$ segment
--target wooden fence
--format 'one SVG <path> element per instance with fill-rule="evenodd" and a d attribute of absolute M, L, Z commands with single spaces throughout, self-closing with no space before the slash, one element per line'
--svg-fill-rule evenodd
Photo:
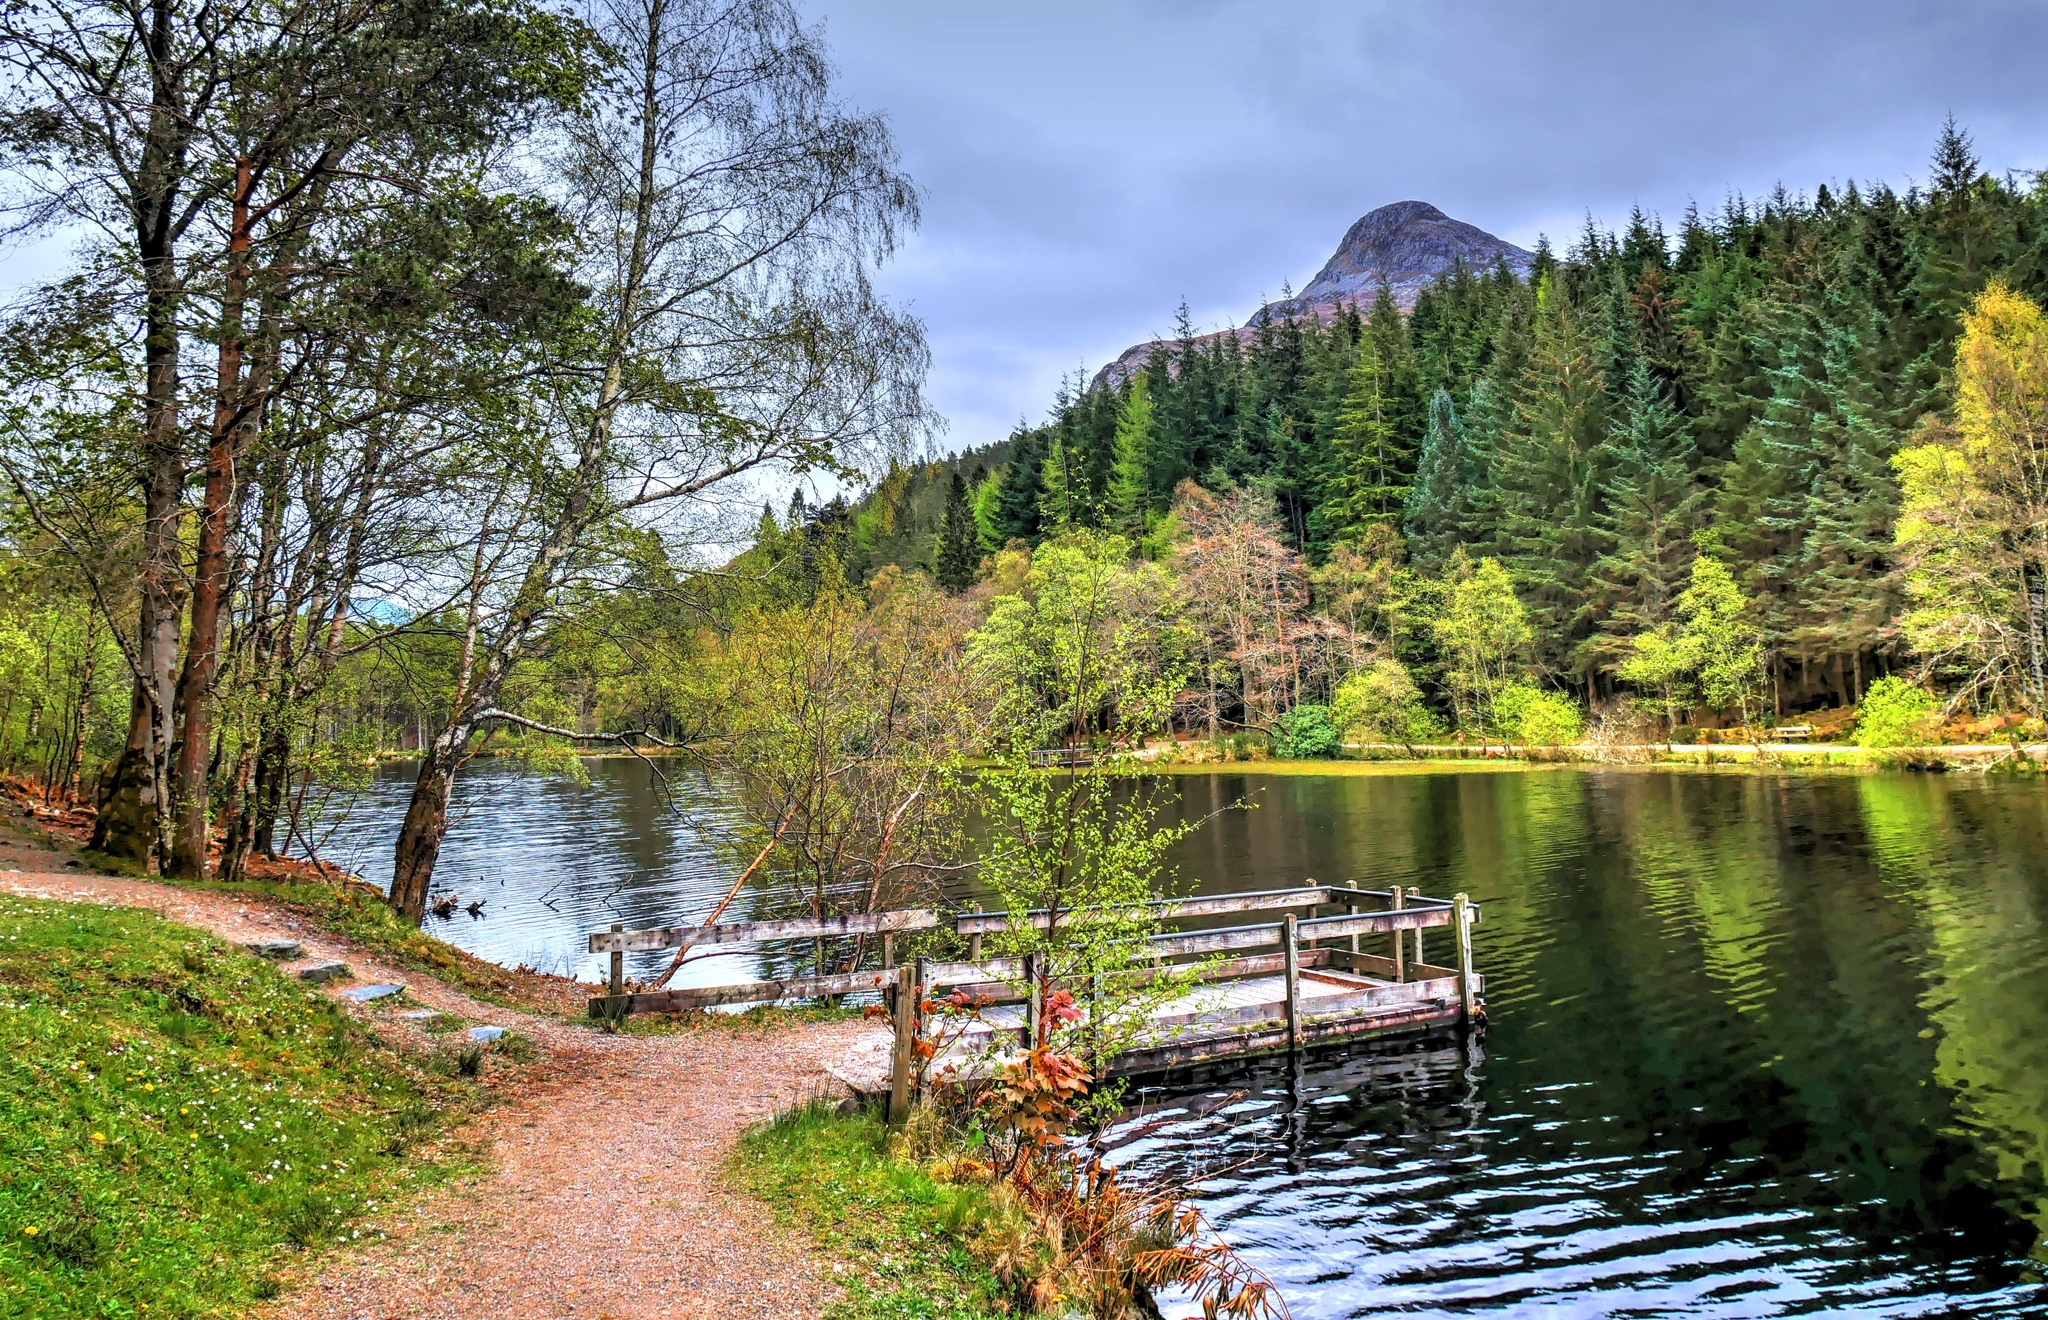
<path fill-rule="evenodd" d="M 963 987 L 1001 1003 L 1016 982 L 1030 980 L 1023 958 L 983 959 L 982 938 L 1022 919 L 1042 929 L 1057 917 L 1051 910 L 1012 915 L 971 911 L 943 914 L 927 908 L 880 913 L 626 931 L 620 927 L 588 937 L 591 953 L 611 953 L 609 992 L 588 1002 L 593 1018 L 838 995 L 871 991 L 890 996 L 909 968 L 895 966 L 893 943 L 896 933 L 947 927 L 968 943 L 966 960 L 926 962 L 915 984 L 926 988 Z M 1146 906 L 1161 921 L 1255 912 L 1340 906 L 1346 911 L 1326 916 L 1152 936 L 1147 945 L 1157 960 L 1282 946 L 1279 953 L 1224 959 L 1209 969 L 1208 980 L 1278 971 L 1298 946 L 1345 939 L 1352 954 L 1359 954 L 1361 936 L 1392 936 L 1389 959 L 1396 980 L 1405 979 L 1407 932 L 1414 931 L 1414 963 L 1422 964 L 1421 931 L 1451 926 L 1462 953 L 1460 965 L 1469 963 L 1469 939 L 1455 912 L 1466 900 L 1421 899 L 1399 888 L 1385 891 L 1316 884 L 1298 888 L 1154 901 Z M 624 953 L 694 946 L 803 941 L 858 935 L 881 935 L 880 968 L 827 975 L 628 993 L 624 977 Z M 1477 921 L 1479 909 L 1471 904 L 1469 921 Z"/>

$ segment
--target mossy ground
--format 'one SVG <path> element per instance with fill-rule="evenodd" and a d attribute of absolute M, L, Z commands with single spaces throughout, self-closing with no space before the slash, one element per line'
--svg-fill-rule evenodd
<path fill-rule="evenodd" d="M 847 1299 L 827 1315 L 829 1320 L 983 1320 L 1012 1312 L 999 1281 L 971 1250 L 976 1228 L 990 1216 L 984 1188 L 941 1182 L 922 1166 L 891 1153 L 889 1129 L 869 1109 L 845 1115 L 819 1103 L 788 1112 L 743 1137 L 730 1168 L 737 1184 L 772 1207 L 782 1223 L 808 1231 L 835 1265 L 835 1276 L 847 1289 Z"/>
<path fill-rule="evenodd" d="M 470 1165 L 464 1154 L 431 1145 L 483 1096 L 474 1085 L 382 1043 L 329 1002 L 254 957 L 147 912 L 0 897 L 0 1193 L 0 1314 L 30 1318 L 240 1316 L 274 1292 L 306 1248 L 355 1235 L 354 1218 Z"/>

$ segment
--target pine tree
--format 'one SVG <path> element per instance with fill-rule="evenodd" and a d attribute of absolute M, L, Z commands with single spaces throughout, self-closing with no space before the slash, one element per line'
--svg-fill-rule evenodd
<path fill-rule="evenodd" d="M 1515 387 L 1491 467 L 1499 556 L 1507 566 L 1534 625 L 1540 660 L 1551 670 L 1589 683 L 1595 665 L 1584 644 L 1591 633 L 1589 571 L 1608 544 L 1598 504 L 1608 402 L 1598 361 L 1599 349 L 1570 300 L 1544 280 L 1537 283 L 1537 311 L 1527 362 Z"/>
<path fill-rule="evenodd" d="M 1629 377 L 1624 403 L 1609 432 L 1601 515 L 1611 546 L 1592 568 L 1593 606 L 1600 621 L 1592 649 L 1607 664 L 1617 664 L 1628 655 L 1632 637 L 1670 622 L 1679 592 L 1684 591 L 1693 555 L 1692 537 L 1705 499 L 1699 483 L 1698 458 L 1686 421 L 1667 402 L 1662 384 L 1646 359 L 1638 357 Z"/>
<path fill-rule="evenodd" d="M 1117 418 L 1114 442 L 1114 459 L 1107 499 L 1111 529 L 1135 540 L 1144 534 L 1147 515 L 1154 504 L 1150 467 L 1153 415 L 1148 373 L 1140 372 L 1133 378 Z"/>
<path fill-rule="evenodd" d="M 1000 476 L 977 464 L 969 483 L 971 491 L 969 504 L 976 531 L 978 547 L 983 554 L 992 553 L 1002 548 L 1004 543 L 998 524 L 1002 483 Z"/>
<path fill-rule="evenodd" d="M 1399 516 L 1407 496 L 1411 457 L 1402 443 L 1395 365 L 1388 361 L 1382 338 L 1369 332 L 1360 335 L 1352 356 L 1342 403 L 1331 423 L 1321 497 L 1316 513 L 1328 540 L 1356 538 L 1373 522 L 1389 522 Z"/>
<path fill-rule="evenodd" d="M 993 522 L 996 533 L 1004 545 L 1013 540 L 1034 541 L 1040 533 L 1040 500 L 1043 493 L 1042 476 L 1048 440 L 1043 429 L 1026 429 L 1021 426 L 1013 436 L 1010 459 L 1001 476 Z"/>
<path fill-rule="evenodd" d="M 978 536 L 973 515 L 969 508 L 967 483 L 956 467 L 949 482 L 945 509 L 937 535 L 934 553 L 934 575 L 940 586 L 957 592 L 972 584 L 979 559 Z"/>
<path fill-rule="evenodd" d="M 1428 424 L 1414 482 L 1406 498 L 1404 525 L 1411 556 L 1418 566 L 1432 570 L 1442 565 L 1458 542 L 1468 511 L 1468 496 L 1473 476 L 1467 456 L 1464 432 L 1448 389 L 1439 388 L 1431 399 Z"/>
<path fill-rule="evenodd" d="M 1051 437 L 1041 467 L 1039 507 L 1039 527 L 1042 534 L 1051 535 L 1091 523 L 1087 484 L 1078 457 L 1056 430 Z"/>

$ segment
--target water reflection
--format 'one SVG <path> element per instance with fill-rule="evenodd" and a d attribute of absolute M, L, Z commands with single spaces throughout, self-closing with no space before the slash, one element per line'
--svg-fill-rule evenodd
<path fill-rule="evenodd" d="M 435 881 L 467 902 L 484 899 L 481 917 L 427 918 L 431 933 L 489 960 L 600 979 L 609 961 L 587 952 L 587 934 L 620 923 L 631 929 L 674 924 L 715 904 L 736 874 L 719 842 L 736 823 L 723 798 L 686 779 L 679 782 L 688 814 L 675 811 L 643 764 L 627 759 L 588 760 L 588 784 L 529 773 L 514 766 L 486 761 L 465 768 L 457 778 L 449 828 Z M 366 791 L 319 846 L 321 854 L 382 887 L 389 887 L 393 846 L 417 769 L 408 763 L 381 765 Z M 717 984 L 749 979 L 755 967 L 750 958 L 694 958 L 674 984 Z M 668 964 L 668 953 L 628 954 L 628 975 L 650 977 Z M 735 908 L 736 919 L 760 900 L 749 894 Z"/>
<path fill-rule="evenodd" d="M 1256 790 L 1264 806 L 1183 855 L 1207 886 L 1238 873 L 1275 884 L 1292 874 L 1470 892 L 1486 905 L 1477 941 L 1494 1021 L 1482 1057 L 1457 1051 L 1311 1058 L 1295 1084 L 1282 1064 L 1229 1079 L 1182 1079 L 1143 1098 L 1186 1115 L 1129 1142 L 1120 1158 L 1177 1171 L 1236 1167 L 1205 1182 L 1204 1203 L 1226 1233 L 1280 1280 L 1301 1317 L 1401 1314 L 1763 1315 L 1833 1313 L 2016 1315 L 2048 1312 L 2031 1257 L 2041 1254 L 2048 1123 L 2048 1013 L 2038 989 L 2048 958 L 2039 912 L 2048 875 L 2048 798 L 2037 785 L 1905 777 L 1816 778 L 1572 771 L 1509 776 L 1211 781 L 1194 798 Z"/>
<path fill-rule="evenodd" d="M 1120 1132 L 1120 1160 L 1205 1176 L 1203 1203 L 1233 1241 L 1282 1282 L 1297 1315 L 2044 1315 L 2048 1304 L 2035 1270 L 2048 1258 L 2048 792 L 2036 784 L 1967 778 L 1556 771 L 1364 777 L 1195 776 L 1174 781 L 1168 811 L 1192 820 L 1248 796 L 1256 809 L 1219 815 L 1176 852 L 1184 881 L 1207 892 L 1329 880 L 1471 893 L 1486 910 L 1475 936 L 1493 1021 L 1482 1051 L 1451 1046 L 1314 1056 L 1299 1065 L 1171 1079 Z M 597 971 L 582 936 L 607 924 L 660 925 L 706 911 L 734 872 L 716 845 L 718 795 L 705 793 L 696 825 L 668 815 L 636 763 L 596 762 L 588 789 L 485 766 L 462 777 L 442 873 L 458 891 L 491 894 L 483 921 L 459 917 L 437 930 L 485 956 Z M 381 880 L 409 780 L 402 766 L 380 778 L 341 857 Z M 698 965 L 693 978 L 739 979 L 752 969 L 726 958 Z"/>

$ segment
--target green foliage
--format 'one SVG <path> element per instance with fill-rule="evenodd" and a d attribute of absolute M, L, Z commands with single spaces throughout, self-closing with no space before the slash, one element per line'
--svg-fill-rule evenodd
<path fill-rule="evenodd" d="M 1445 660 L 1445 680 L 1459 727 L 1477 733 L 1497 693 L 1524 670 L 1524 655 L 1532 636 L 1526 616 L 1506 569 L 1492 557 L 1471 561 L 1460 546 L 1444 572 L 1450 583 L 1442 611 L 1430 621 L 1431 632 Z"/>
<path fill-rule="evenodd" d="M 1967 352 L 1966 314 L 1994 276 L 2037 305 L 2048 289 L 2037 236 L 2048 226 L 2048 191 L 1982 175 L 1958 129 L 1939 143 L 1934 175 L 1956 183 L 1900 195 L 1884 185 L 1732 203 L 1668 233 L 1640 215 L 1619 235 L 1590 229 L 1568 253 L 1540 251 L 1526 281 L 1506 269 L 1455 272 L 1419 292 L 1412 311 L 1258 317 L 1244 334 L 1200 337 L 1186 321 L 1141 373 L 1150 512 L 1187 478 L 1216 493 L 1256 488 L 1278 509 L 1281 541 L 1322 571 L 1375 527 L 1400 523 L 1426 595 L 1457 549 L 1503 566 L 1530 630 L 1517 661 L 1583 689 L 1643 669 L 1639 650 L 1676 642 L 1694 556 L 1703 544 L 1750 602 L 1766 676 L 1792 707 L 1847 701 L 1847 675 L 1888 666 L 1899 622 L 1941 679 L 1978 688 L 1991 706 L 2039 704 L 2027 639 L 2048 654 L 2048 626 L 2027 620 L 2023 582 L 2048 583 L 2048 566 L 1984 499 L 1989 487 L 1946 431 L 1921 425 L 1945 408 L 1942 373 L 1951 359 L 1964 363 L 1955 385 L 2033 379 L 2024 344 L 2008 335 L 2005 357 Z M 1095 515 L 1046 483 L 1048 456 L 1059 446 L 1107 524 L 1159 551 L 1139 525 L 1130 428 L 1116 441 L 1116 418 L 1139 411 L 1136 377 L 1130 389 L 1063 390 L 1048 424 L 1019 432 L 1016 460 L 1003 467 L 1000 537 L 1032 540 Z M 1405 636 L 1381 632 L 1429 701 L 1471 725 L 1486 705 L 1428 629 Z M 1670 683 L 1646 683 L 1673 720 L 1691 702 L 1755 709 L 1761 693 L 1723 672 L 1711 700 L 1696 687 L 1700 671 L 1664 664 Z M 2023 329 L 2016 303 L 2004 302 L 1984 324 Z"/>
<path fill-rule="evenodd" d="M 1116 535 L 1078 529 L 1037 547 L 1014 589 L 996 596 L 985 624 L 970 638 L 968 654 L 995 691 L 995 735 L 1010 747 L 1044 747 L 1060 740 L 1127 742 L 1139 731 L 1160 727 L 1183 678 L 1185 645 L 1178 595 L 1165 570 L 1152 562 L 1131 560 L 1129 543 Z"/>
<path fill-rule="evenodd" d="M 976 874 L 997 908 L 1013 917 L 1004 930 L 986 937 L 991 955 L 1035 958 L 1042 1004 L 1063 987 L 1086 1011 L 1086 1048 L 1099 1058 L 1112 1058 L 1129 1044 L 1157 1008 L 1189 990 L 1199 970 L 1194 964 L 1141 981 L 1137 973 L 1153 971 L 1144 941 L 1161 928 L 1150 902 L 1170 889 L 1166 858 L 1174 844 L 1199 828 L 1200 821 L 1157 826 L 1167 794 L 1140 766 L 1125 761 L 1071 771 L 1034 770 L 1017 761 L 978 777 L 976 788 L 987 830 Z M 1041 1025 L 1040 1040 L 1048 1037 L 1051 1021 Z M 1045 914 L 1044 924 L 1033 924 L 1032 913 Z"/>
<path fill-rule="evenodd" d="M 1397 659 L 1386 657 L 1346 677 L 1337 689 L 1330 710 L 1330 719 L 1346 737 L 1369 743 L 1389 743 L 1410 746 L 1437 741 L 1444 736 L 1443 722 L 1427 704 L 1408 671 Z"/>
<path fill-rule="evenodd" d="M 1558 747 L 1577 743 L 1583 737 L 1583 721 L 1579 707 L 1566 696 L 1540 689 L 1529 683 L 1516 681 L 1505 685 L 1492 698 L 1490 709 L 1492 725 L 1502 736 L 1528 747 Z"/>
<path fill-rule="evenodd" d="M 1331 707 L 1306 702 L 1281 715 L 1275 724 L 1274 754 L 1285 759 L 1318 759 L 1338 756 L 1342 750 L 1342 737 L 1339 729 L 1332 721 Z"/>
<path fill-rule="evenodd" d="M 1935 695 L 1899 676 L 1893 675 L 1880 678 L 1870 686 L 1858 708 L 1854 740 L 1859 747 L 1878 748 L 1921 746 L 1927 743 L 1941 710 L 1941 702 Z"/>
<path fill-rule="evenodd" d="M 1766 689 L 1762 636 L 1755 603 L 1735 582 L 1727 567 L 1713 555 L 1701 554 L 1694 560 L 1688 588 L 1677 597 L 1676 606 L 1680 621 L 1639 635 L 1619 672 L 1622 678 L 1660 693 L 1670 719 L 1674 720 L 1678 709 L 1696 699 L 1716 711 L 1736 710 L 1746 726 L 1759 706 Z"/>
<path fill-rule="evenodd" d="M 1132 379 L 1124 404 L 1117 417 L 1114 438 L 1114 462 L 1107 499 L 1110 529 L 1135 540 L 1143 537 L 1152 503 L 1151 448 L 1153 413 L 1147 374 L 1141 372 Z"/>
<path fill-rule="evenodd" d="M 826 1313 L 828 1320 L 990 1320 L 1010 1312 L 1006 1291 L 974 1250 L 982 1236 L 1002 1218 L 984 1186 L 945 1183 L 913 1161 L 892 1155 L 890 1131 L 871 1110 L 840 1116 L 821 1103 L 789 1110 L 743 1137 L 728 1170 L 741 1186 L 772 1208 L 783 1225 L 808 1232 L 827 1255 L 850 1268 L 836 1275 L 848 1297 Z"/>
<path fill-rule="evenodd" d="M 256 959 L 146 913 L 0 898 L 0 1048 L 9 1062 L 0 1083 L 0 1311 L 47 1317 L 244 1315 L 276 1290 L 273 1273 L 290 1258 L 287 1248 L 318 1246 L 352 1234 L 351 1220 L 452 1171 L 419 1155 L 419 1144 L 439 1132 L 474 1092 L 410 1065 L 330 1004 Z"/>
<path fill-rule="evenodd" d="M 956 469 L 950 478 L 945 511 L 937 536 L 934 554 L 934 576 L 940 586 L 952 591 L 959 591 L 972 584 L 979 559 L 979 531 L 969 506 L 965 480 Z"/>
<path fill-rule="evenodd" d="M 1896 534 L 1910 607 L 1899 620 L 1912 647 L 1970 692 L 2040 714 L 2048 710 L 2048 644 L 2048 543 L 2042 535 L 2043 510 L 2048 508 L 2048 321 L 2037 302 L 1997 282 L 1981 293 L 1965 314 L 1955 362 L 1956 417 L 1953 427 L 1932 426 L 1893 461 L 1904 490 Z"/>
<path fill-rule="evenodd" d="M 982 709 L 965 654 L 965 619 L 957 603 L 920 574 L 902 575 L 890 567 L 870 581 L 865 598 L 848 590 L 825 590 L 803 607 L 743 613 L 692 670 L 696 707 L 722 736 L 701 741 L 692 754 L 729 791 L 741 823 L 732 858 L 740 870 L 762 855 L 779 888 L 805 893 L 809 916 L 913 906 L 931 901 L 930 884 L 959 851 L 960 765 L 983 741 Z"/>

